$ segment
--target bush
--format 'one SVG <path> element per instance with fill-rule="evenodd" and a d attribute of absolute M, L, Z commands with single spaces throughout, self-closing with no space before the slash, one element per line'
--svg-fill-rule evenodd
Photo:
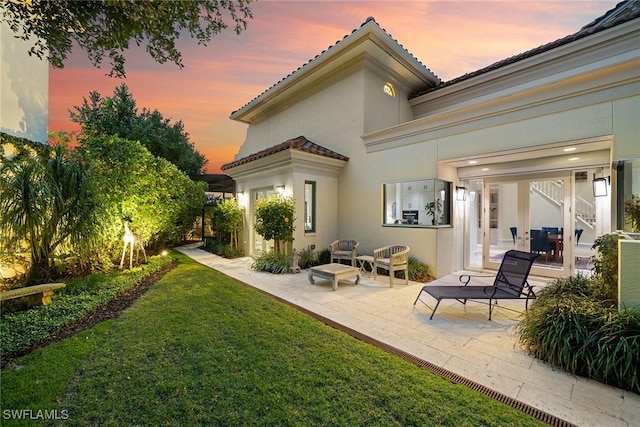
<path fill-rule="evenodd" d="M 318 261 L 315 252 L 309 247 L 296 252 L 299 258 L 298 264 L 301 269 L 306 269 L 318 265 Z"/>
<path fill-rule="evenodd" d="M 596 238 L 592 247 L 597 250 L 598 255 L 593 258 L 593 273 L 594 280 L 597 285 L 597 290 L 600 298 L 607 299 L 617 302 L 618 282 L 618 241 L 621 237 L 616 234 L 607 234 Z"/>
<path fill-rule="evenodd" d="M 263 271 L 276 274 L 282 274 L 289 273 L 290 269 L 290 260 L 289 256 L 283 253 L 273 251 L 271 252 L 265 252 L 255 257 L 251 268 L 257 271 Z"/>
<path fill-rule="evenodd" d="M 329 264 L 331 261 L 331 253 L 330 249 L 326 248 L 318 252 L 318 258 L 317 256 L 318 264 L 320 265 Z"/>
<path fill-rule="evenodd" d="M 609 299 L 603 299 L 599 293 L 600 288 L 598 282 L 583 276 L 557 279 L 539 294 L 519 325 L 518 330 L 520 340 L 533 356 L 558 366 L 574 374 L 584 376 L 618 387 L 640 393 L 640 311 L 636 310 L 617 311 L 615 304 Z"/>
<path fill-rule="evenodd" d="M 274 240 L 275 248 L 276 252 L 285 252 L 285 246 L 282 242 L 291 242 L 294 240 L 293 235 L 295 228 L 295 202 L 293 198 L 275 194 L 272 196 L 258 200 L 255 207 L 256 213 L 256 222 L 254 226 L 255 231 L 267 240 Z"/>
<path fill-rule="evenodd" d="M 212 239 L 205 239 L 204 249 L 210 252 L 223 257 L 230 259 L 237 258 L 245 256 L 244 248 L 239 247 L 234 247 L 230 244 L 221 243 L 216 241 Z"/>
<path fill-rule="evenodd" d="M 232 251 L 239 247 L 238 238 L 238 234 L 243 222 L 243 215 L 244 211 L 236 199 L 217 199 L 213 208 L 213 224 L 218 236 L 225 235 L 229 243 Z"/>
<path fill-rule="evenodd" d="M 8 355 L 23 351 L 45 340 L 57 331 L 78 320 L 100 307 L 115 299 L 155 272 L 167 266 L 173 262 L 172 257 L 151 257 L 148 264 L 130 270 L 107 273 L 97 273 L 69 282 L 65 288 L 55 292 L 50 304 L 45 306 L 38 306 L 28 310 L 3 315 L 0 324 L 0 344 L 1 354 L 3 359 Z"/>
<path fill-rule="evenodd" d="M 430 266 L 417 259 L 416 257 L 410 255 L 408 261 L 408 270 L 409 280 L 424 283 L 431 281 L 433 278 L 431 272 Z"/>

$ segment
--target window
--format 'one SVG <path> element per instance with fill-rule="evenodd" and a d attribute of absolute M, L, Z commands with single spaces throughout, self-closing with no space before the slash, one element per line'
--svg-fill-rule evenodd
<path fill-rule="evenodd" d="M 437 179 L 426 179 L 420 180 L 389 183 L 383 184 L 383 194 L 384 200 L 383 225 L 388 226 L 432 227 L 434 226 L 451 225 L 451 196 L 452 182 Z"/>
<path fill-rule="evenodd" d="M 304 227 L 305 233 L 310 233 L 316 231 L 315 226 L 315 216 L 316 218 L 315 205 L 316 182 L 312 181 L 305 181 L 304 194 Z"/>

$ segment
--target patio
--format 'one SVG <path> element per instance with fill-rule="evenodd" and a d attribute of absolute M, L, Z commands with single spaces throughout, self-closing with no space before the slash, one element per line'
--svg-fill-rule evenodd
<path fill-rule="evenodd" d="M 517 342 L 515 332 L 518 314 L 501 307 L 524 310 L 524 301 L 500 301 L 500 306 L 495 309 L 492 322 L 487 320 L 488 309 L 486 305 L 470 302 L 465 306 L 455 301 L 443 301 L 433 320 L 429 320 L 430 310 L 422 304 L 412 305 L 422 284 L 411 282 L 390 288 L 386 276 L 376 281 L 365 275 L 357 286 L 342 282 L 337 292 L 333 292 L 330 281 L 308 282 L 306 274 L 294 274 L 274 275 L 250 270 L 251 258 L 228 260 L 199 249 L 195 243 L 178 249 L 202 264 L 226 274 L 244 283 L 309 312 L 335 326 L 366 338 L 413 359 L 465 379 L 473 386 L 477 385 L 575 425 L 586 426 L 623 426 L 640 425 L 640 396 L 593 381 L 567 374 L 525 354 Z M 438 279 L 441 282 L 457 283 L 457 274 Z M 531 284 L 540 287 L 546 284 L 533 278 Z"/>

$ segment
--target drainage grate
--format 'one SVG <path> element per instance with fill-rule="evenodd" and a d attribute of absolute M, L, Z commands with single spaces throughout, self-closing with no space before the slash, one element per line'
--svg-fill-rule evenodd
<path fill-rule="evenodd" d="M 554 427 L 576 427 L 574 424 L 547 413 L 489 388 L 438 366 L 362 333 L 279 297 L 262 290 L 253 288 L 276 299 L 336 329 L 346 333 L 362 341 L 380 348 L 387 352 L 398 356 L 410 362 L 450 381 L 467 387 L 468 388 L 481 393 L 495 400 L 518 410 Z"/>

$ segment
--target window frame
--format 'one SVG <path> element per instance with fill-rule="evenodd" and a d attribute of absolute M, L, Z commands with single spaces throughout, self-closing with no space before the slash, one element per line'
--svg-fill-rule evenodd
<path fill-rule="evenodd" d="M 304 230 L 305 234 L 316 233 L 316 206 L 317 182 L 313 181 L 305 180 L 304 185 L 304 196 L 303 200 L 304 206 L 304 213 L 303 222 Z M 310 185 L 310 194 L 311 210 L 309 213 L 308 210 L 307 188 Z M 310 215 L 310 222 L 308 223 L 307 220 L 308 212 Z M 307 228 L 307 224 L 311 225 L 310 228 Z"/>
<path fill-rule="evenodd" d="M 382 183 L 382 227 L 419 228 L 435 228 L 452 227 L 452 194 L 453 182 L 438 178 L 426 178 L 422 179 L 402 180 Z M 427 204 L 435 203 L 442 197 L 439 220 L 428 214 L 425 208 Z M 404 204 L 401 209 L 396 208 L 399 200 Z M 412 191 L 414 194 L 409 195 Z"/>

